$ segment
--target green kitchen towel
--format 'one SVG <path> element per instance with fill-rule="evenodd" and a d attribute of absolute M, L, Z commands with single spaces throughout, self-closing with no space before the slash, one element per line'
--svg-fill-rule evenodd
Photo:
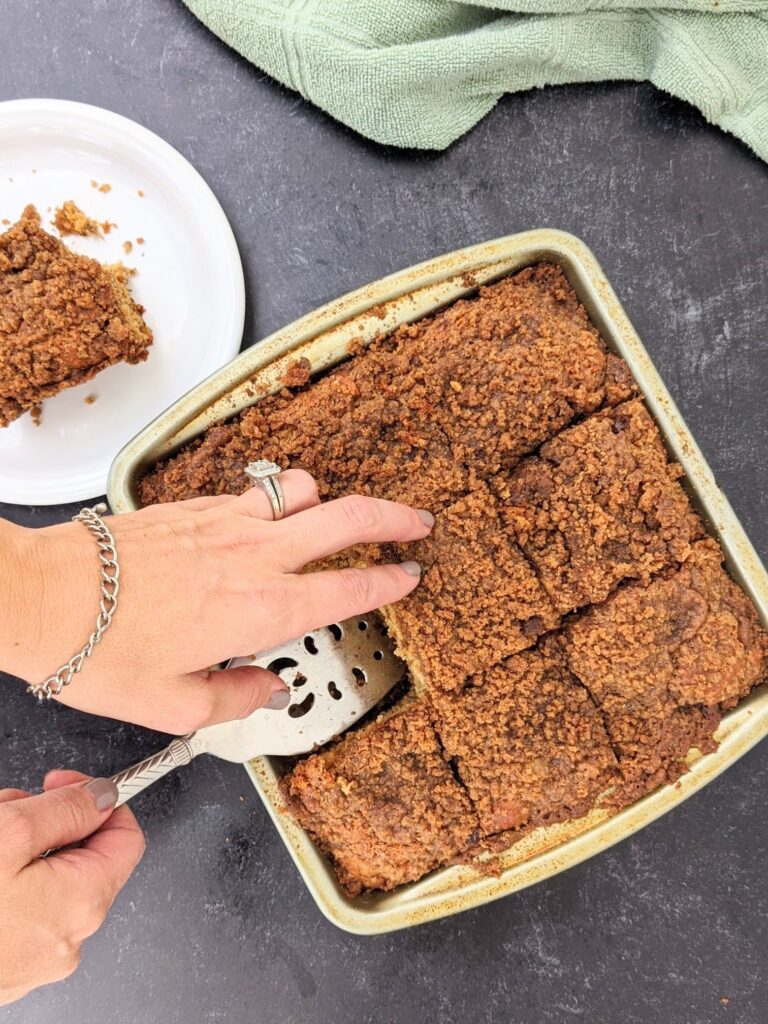
<path fill-rule="evenodd" d="M 661 89 L 698 107 L 707 119 L 741 138 L 762 158 L 768 160 L 768 0 L 666 0 L 456 0 L 184 0 L 189 8 L 215 33 L 261 69 L 363 135 L 385 144 L 442 150 L 482 118 L 503 94 L 548 85 L 616 79 L 648 80 Z"/>

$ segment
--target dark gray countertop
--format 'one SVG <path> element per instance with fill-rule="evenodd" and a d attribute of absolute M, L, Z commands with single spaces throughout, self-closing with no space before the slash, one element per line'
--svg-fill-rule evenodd
<path fill-rule="evenodd" d="M 768 336 L 768 170 L 739 143 L 707 125 L 695 111 L 643 85 L 624 84 L 544 90 L 505 99 L 478 128 L 443 155 L 400 152 L 363 141 L 258 73 L 204 30 L 177 0 L 70 0 L 66 3 L 0 0 L 0 99 L 45 95 L 97 103 L 136 119 L 174 144 L 207 178 L 232 222 L 245 264 L 248 302 L 246 345 L 344 291 L 437 253 L 529 227 L 551 226 L 573 231 L 594 249 L 763 559 L 768 553 L 764 492 L 768 470 Z M 7 1024 L 205 1024 L 220 1021 L 254 1024 L 554 1024 L 577 1019 L 600 1024 L 733 1022 L 757 1024 L 768 1019 L 767 943 L 768 746 L 762 745 L 675 812 L 602 856 L 521 894 L 445 921 L 375 939 L 347 936 L 321 918 L 240 768 L 204 759 L 135 802 L 150 843 L 144 861 L 118 900 L 105 928 L 87 944 L 82 967 L 73 978 L 0 1012 Z M 0 715 L 0 786 L 36 786 L 46 768 L 65 765 L 105 774 L 152 750 L 160 737 L 54 707 L 38 708 L 18 685 L 6 685 Z M 60 521 L 70 510 L 0 506 L 0 514 L 30 526 Z"/>

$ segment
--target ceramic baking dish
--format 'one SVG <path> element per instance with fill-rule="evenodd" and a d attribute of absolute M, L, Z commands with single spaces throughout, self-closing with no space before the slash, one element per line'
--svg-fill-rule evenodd
<path fill-rule="evenodd" d="M 543 259 L 559 263 L 607 344 L 628 362 L 673 456 L 685 470 L 685 483 L 694 503 L 725 551 L 728 569 L 756 603 L 763 623 L 768 626 L 768 576 L 592 253 L 578 238 L 555 230 L 533 230 L 466 248 L 404 270 L 353 292 L 297 320 L 251 348 L 195 388 L 154 421 L 121 451 L 112 466 L 108 489 L 109 504 L 117 514 L 138 508 L 137 481 L 144 469 L 204 431 L 210 424 L 228 417 L 277 390 L 288 365 L 300 356 L 308 359 L 316 372 L 344 359 L 351 339 L 369 340 L 434 311 L 490 281 Z M 768 732 L 768 687 L 763 686 L 725 716 L 716 734 L 721 744 L 716 752 L 703 756 L 690 755 L 691 770 L 677 783 L 662 788 L 613 816 L 598 808 L 580 820 L 539 829 L 493 860 L 494 874 L 469 865 L 444 868 L 390 893 L 349 898 L 340 888 L 329 865 L 305 833 L 284 811 L 277 786 L 280 764 L 272 758 L 257 758 L 246 768 L 304 880 L 322 912 L 339 927 L 359 934 L 377 934 L 425 922 L 491 901 L 542 880 L 604 850 L 675 807 L 738 759 Z"/>

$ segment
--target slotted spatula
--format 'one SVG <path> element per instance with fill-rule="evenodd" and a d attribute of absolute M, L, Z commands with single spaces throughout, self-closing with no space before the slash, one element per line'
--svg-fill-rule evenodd
<path fill-rule="evenodd" d="M 374 616 L 361 616 L 310 632 L 298 639 L 252 658 L 234 658 L 227 667 L 258 665 L 279 674 L 290 687 L 292 700 L 287 709 L 280 711 L 258 710 L 246 719 L 205 727 L 185 736 L 176 738 L 163 750 L 112 777 L 120 793 L 118 807 L 176 768 L 187 764 L 198 755 L 207 753 L 232 762 L 243 763 L 259 755 L 297 755 L 321 746 L 344 731 L 378 703 L 406 674 L 405 664 L 394 654 L 392 643 L 379 619 Z"/>

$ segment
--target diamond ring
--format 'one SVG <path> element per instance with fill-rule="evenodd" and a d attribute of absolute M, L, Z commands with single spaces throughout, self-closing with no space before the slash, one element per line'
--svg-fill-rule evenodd
<path fill-rule="evenodd" d="M 274 522 L 284 518 L 285 510 L 284 496 L 278 478 L 282 470 L 276 463 L 261 459 L 246 465 L 245 472 L 255 486 L 259 486 L 266 492 L 272 508 Z"/>

